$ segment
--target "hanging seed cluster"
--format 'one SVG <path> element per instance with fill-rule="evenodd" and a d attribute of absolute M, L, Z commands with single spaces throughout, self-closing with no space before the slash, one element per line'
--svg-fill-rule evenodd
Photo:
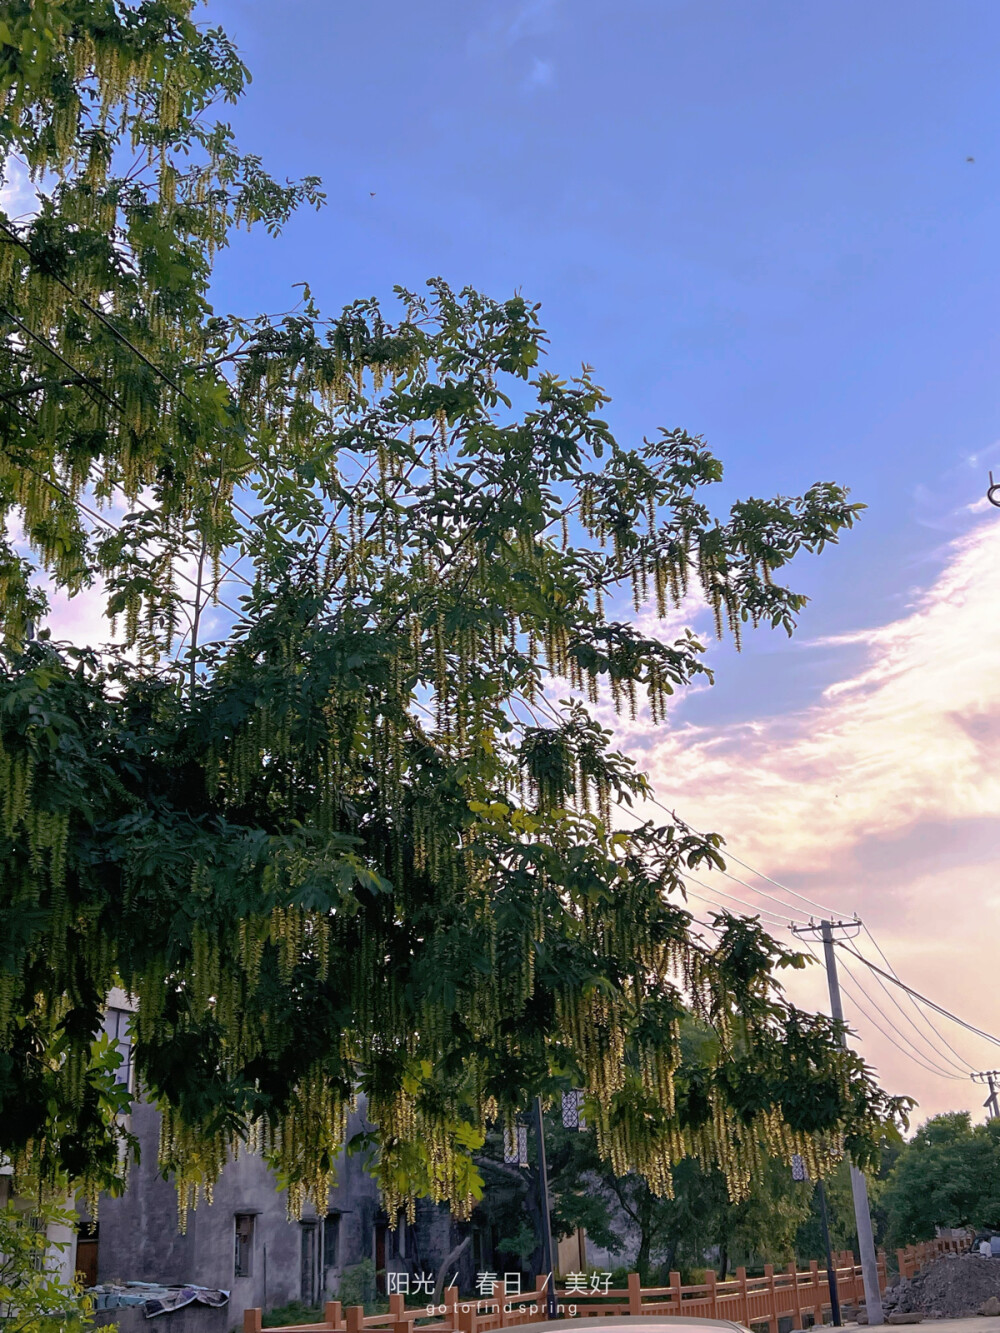
<path fill-rule="evenodd" d="M 0 607 L 12 647 L 0 686 L 0 889 L 11 941 L 0 975 L 0 1050 L 10 1057 L 9 1105 L 25 1097 L 39 1114 L 0 1148 L 40 1179 L 62 1168 L 91 1184 L 119 1167 L 123 1134 L 93 1040 L 106 994 L 119 983 L 136 999 L 134 1064 L 143 1090 L 162 1108 L 161 1166 L 176 1179 L 182 1221 L 242 1143 L 262 1152 L 280 1175 L 293 1214 L 309 1199 L 322 1211 L 356 1096 L 379 1129 L 379 1176 L 391 1215 L 423 1194 L 467 1213 L 477 1184 L 472 1158 L 490 1123 L 512 1119 L 556 1070 L 586 1092 L 604 1157 L 669 1194 L 672 1168 L 686 1154 L 719 1163 L 738 1198 L 759 1165 L 759 1145 L 817 1163 L 830 1144 L 869 1142 L 886 1104 L 825 1030 L 796 1028 L 767 979 L 771 943 L 745 933 L 710 949 L 691 937 L 677 900 L 683 870 L 718 856 L 712 844 L 679 827 L 618 829 L 616 810 L 647 786 L 589 710 L 596 702 L 662 722 L 672 693 L 703 671 L 693 635 L 667 643 L 610 614 L 621 595 L 664 616 L 698 585 L 723 623 L 787 623 L 800 601 L 771 578 L 795 550 L 832 540 L 853 513 L 836 487 L 711 519 L 697 492 L 721 473 L 702 442 L 678 431 L 625 449 L 597 415 L 607 398 L 586 373 L 569 383 L 536 369 L 543 337 L 535 308 L 432 282 L 426 294 L 400 293 L 406 316 L 394 324 L 370 301 L 324 321 L 307 293 L 291 316 L 216 321 L 203 301 L 213 254 L 233 224 L 280 221 L 312 187 L 277 187 L 238 162 L 198 119 L 213 91 L 239 89 L 243 71 L 224 38 L 192 27 L 186 0 L 172 0 L 126 32 L 114 22 L 55 26 L 41 63 L 66 93 L 48 104 L 29 70 L 0 65 L 0 93 L 33 172 L 62 174 L 50 208 L 18 239 L 0 240 L 0 311 L 19 318 L 4 326 L 0 508 L 20 519 L 37 562 L 71 591 L 97 571 L 140 661 L 17 646 L 36 607 L 27 558 L 0 550 Z M 678 1019 L 689 1009 L 716 1030 L 720 1055 L 698 1096 L 683 1086 Z M 227 571 L 246 591 L 237 628 L 207 650 L 197 636 L 207 605 L 228 606 Z M 133 137 L 148 170 L 129 194 L 97 146 Z M 153 260 L 178 245 L 192 285 L 174 292 Z M 727 1081 L 737 1060 L 757 1059 L 754 1094 Z M 97 506 L 124 494 L 135 512 L 109 527 Z M 51 1049 L 41 1097 L 28 1055 Z M 183 674 L 169 660 L 182 624 L 188 648 Z M 190 134 L 200 146 L 189 161 L 174 150 Z M 802 1080 L 824 1093 L 802 1109 Z M 165 132 L 144 139 L 147 115 Z"/>

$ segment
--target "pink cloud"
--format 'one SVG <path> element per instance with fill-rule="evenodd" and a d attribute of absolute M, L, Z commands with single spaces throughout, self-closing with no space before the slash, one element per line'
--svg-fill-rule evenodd
<path fill-rule="evenodd" d="M 720 830 L 734 854 L 809 897 L 865 918 L 905 981 L 979 1026 L 1000 1034 L 1000 996 L 996 995 L 995 925 L 1000 899 L 1000 594 L 1000 522 L 986 522 L 951 546 L 946 565 L 932 586 L 917 594 L 907 615 L 892 623 L 838 640 L 866 650 L 862 669 L 828 687 L 812 706 L 739 724 L 683 726 L 668 732 L 641 721 L 625 728 L 625 746 L 635 750 L 663 802 L 699 828 Z M 876 1064 L 887 1086 L 919 1097 L 922 1115 L 957 1105 L 979 1110 L 979 1088 L 922 1069 L 895 1049 L 889 1019 L 935 1064 L 943 1058 L 920 1040 L 871 975 L 856 963 L 857 979 L 844 978 L 860 1001 L 846 1000 L 849 1020 L 857 1026 L 867 1059 Z M 809 916 L 809 907 L 733 863 L 732 873 L 788 904 L 787 910 L 720 876 L 706 882 L 778 914 Z M 937 1019 L 944 1034 L 979 1069 L 1000 1064 L 995 1048 Z M 819 968 L 795 984 L 795 998 L 825 1008 L 825 986 Z M 871 1011 L 889 1034 L 883 1038 L 863 1010 Z"/>

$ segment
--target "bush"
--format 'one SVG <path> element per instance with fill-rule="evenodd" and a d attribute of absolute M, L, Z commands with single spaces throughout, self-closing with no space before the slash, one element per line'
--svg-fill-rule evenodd
<path fill-rule="evenodd" d="M 17 1202 L 7 1204 L 0 1212 L 0 1327 L 7 1333 L 81 1333 L 94 1327 L 91 1317 L 92 1305 L 77 1281 L 67 1288 L 52 1270 L 51 1246 L 45 1230 L 52 1224 L 76 1226 L 77 1218 L 74 1212 L 49 1204 L 32 1207 Z M 65 1250 L 66 1244 L 55 1243 L 55 1249 Z"/>
<path fill-rule="evenodd" d="M 263 1315 L 262 1323 L 265 1328 L 299 1324 L 318 1323 L 322 1318 L 322 1309 L 308 1307 L 298 1300 L 294 1300 L 283 1306 L 275 1308 Z"/>
<path fill-rule="evenodd" d="M 376 1276 L 374 1264 L 371 1259 L 366 1259 L 343 1271 L 338 1288 L 337 1297 L 345 1307 L 361 1305 L 366 1307 L 366 1311 L 375 1304 L 376 1294 Z"/>

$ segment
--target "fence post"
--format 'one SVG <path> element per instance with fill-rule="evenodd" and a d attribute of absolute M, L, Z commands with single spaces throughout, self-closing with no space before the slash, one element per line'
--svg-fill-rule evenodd
<path fill-rule="evenodd" d="M 787 1266 L 787 1272 L 790 1279 L 793 1325 L 793 1330 L 801 1330 L 803 1326 L 799 1294 L 798 1273 L 794 1259 Z"/>
<path fill-rule="evenodd" d="M 641 1281 L 639 1273 L 628 1273 L 628 1290 L 629 1316 L 637 1316 L 641 1314 Z"/>
<path fill-rule="evenodd" d="M 744 1265 L 737 1268 L 737 1279 L 739 1283 L 740 1297 L 740 1303 L 742 1318 L 741 1322 L 749 1328 L 750 1321 L 749 1296 L 746 1269 Z"/>
<path fill-rule="evenodd" d="M 324 1307 L 324 1318 L 326 1322 L 332 1330 L 341 1328 L 342 1324 L 342 1307 L 340 1301 L 327 1301 Z"/>
<path fill-rule="evenodd" d="M 812 1305 L 814 1324 L 823 1324 L 823 1311 L 819 1276 L 818 1261 L 814 1259 L 810 1261 L 810 1282 L 812 1297 Z"/>
<path fill-rule="evenodd" d="M 444 1303 L 446 1307 L 445 1319 L 453 1330 L 457 1330 L 459 1326 L 458 1321 L 458 1310 L 459 1298 L 458 1287 L 450 1286 L 444 1291 Z"/>
<path fill-rule="evenodd" d="M 669 1281 L 671 1289 L 671 1302 L 674 1314 L 681 1315 L 682 1311 L 683 1300 L 681 1274 L 675 1271 L 671 1271 L 669 1277 Z"/>
<path fill-rule="evenodd" d="M 261 1333 L 262 1327 L 262 1310 L 259 1308 L 248 1308 L 244 1310 L 243 1321 L 243 1333 Z"/>
<path fill-rule="evenodd" d="M 361 1333 L 363 1325 L 364 1311 L 364 1306 L 352 1306 L 347 1308 L 345 1317 L 347 1333 Z"/>
<path fill-rule="evenodd" d="M 767 1282 L 767 1287 L 769 1311 L 768 1318 L 770 1333 L 779 1333 L 777 1297 L 773 1264 L 767 1263 L 764 1268 L 764 1275 Z"/>
<path fill-rule="evenodd" d="M 462 1305 L 458 1312 L 458 1327 L 461 1333 L 475 1333 L 476 1316 L 475 1305 L 473 1301 Z"/>
<path fill-rule="evenodd" d="M 855 1252 L 852 1250 L 844 1250 L 844 1265 L 851 1273 L 851 1299 L 855 1305 L 859 1305 L 864 1292 L 864 1285 L 861 1289 L 861 1296 L 857 1292 L 857 1267 L 855 1264 Z"/>
<path fill-rule="evenodd" d="M 709 1306 L 709 1317 L 715 1319 L 719 1318 L 718 1305 L 717 1282 L 717 1275 L 714 1268 L 708 1268 L 706 1275 L 706 1283 Z"/>
<path fill-rule="evenodd" d="M 887 1259 L 884 1249 L 879 1249 L 877 1257 L 877 1268 L 880 1291 L 883 1293 L 886 1291 L 888 1283 L 887 1276 Z"/>

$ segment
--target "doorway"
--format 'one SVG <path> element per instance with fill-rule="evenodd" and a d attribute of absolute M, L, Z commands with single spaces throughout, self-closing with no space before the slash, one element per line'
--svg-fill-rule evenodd
<path fill-rule="evenodd" d="M 311 1218 L 300 1221 L 301 1233 L 301 1302 L 311 1309 L 319 1304 L 319 1263 L 318 1228 L 317 1219 Z"/>
<path fill-rule="evenodd" d="M 386 1255 L 387 1251 L 386 1242 L 388 1227 L 388 1220 L 377 1220 L 374 1227 L 374 1247 L 375 1255 L 374 1259 L 376 1274 L 376 1289 L 379 1295 L 385 1295 L 387 1290 L 386 1275 Z"/>
<path fill-rule="evenodd" d="M 78 1228 L 76 1254 L 76 1274 L 85 1287 L 93 1287 L 97 1285 L 98 1277 L 98 1223 L 80 1220 Z"/>

